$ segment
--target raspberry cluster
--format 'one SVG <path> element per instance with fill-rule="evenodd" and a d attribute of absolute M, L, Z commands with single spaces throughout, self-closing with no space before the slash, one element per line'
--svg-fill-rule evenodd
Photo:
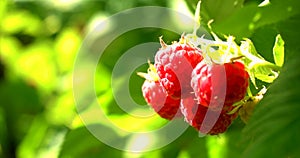
<path fill-rule="evenodd" d="M 154 110 L 159 115 L 163 118 L 170 120 L 176 117 L 184 117 L 185 121 L 201 133 L 214 135 L 225 132 L 232 122 L 238 116 L 238 112 L 232 110 L 235 108 L 234 104 L 244 99 L 249 83 L 249 76 L 242 61 L 233 60 L 223 63 L 216 63 L 204 57 L 204 51 L 190 43 L 182 36 L 178 42 L 174 41 L 171 45 L 167 45 L 160 37 L 161 48 L 156 52 L 154 65 L 149 63 L 148 73 L 140 73 L 138 74 L 146 79 L 142 87 L 143 95 L 146 101 Z"/>

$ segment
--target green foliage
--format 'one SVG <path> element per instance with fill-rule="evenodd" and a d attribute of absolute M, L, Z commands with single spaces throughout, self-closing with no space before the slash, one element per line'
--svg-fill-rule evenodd
<path fill-rule="evenodd" d="M 299 82 L 299 71 L 295 70 L 299 65 L 298 58 L 296 57 L 300 49 L 299 45 L 293 45 L 289 42 L 297 39 L 289 38 L 287 37 L 298 37 L 300 35 L 295 26 L 300 23 L 298 22 L 299 14 L 278 24 L 278 26 L 284 30 L 279 29 L 284 40 L 286 38 L 286 55 L 287 57 L 281 73 L 278 79 L 271 85 L 270 90 L 262 101 L 258 106 L 249 124 L 244 131 L 245 135 L 244 140 L 250 142 L 248 147 L 244 154 L 245 157 L 253 157 L 252 154 L 257 157 L 269 156 L 272 157 L 299 157 L 299 144 L 300 138 L 297 131 L 299 131 L 299 115 L 297 112 L 299 109 L 299 101 L 297 98 L 299 97 L 298 86 L 297 82 Z M 262 148 L 267 144 L 268 146 L 269 152 Z M 286 31 L 287 27 L 293 29 Z M 293 27 L 289 26 L 292 24 L 294 25 Z M 296 71 L 289 71 L 294 70 Z"/>
<path fill-rule="evenodd" d="M 80 127 L 78 128 L 68 132 L 65 137 L 64 143 L 60 152 L 59 157 L 63 158 L 72 157 L 86 157 L 84 156 L 93 157 L 99 157 L 99 155 L 103 156 L 104 157 L 121 157 L 122 153 L 119 150 L 111 148 L 108 146 L 102 143 L 96 138 L 84 127 Z"/>
<path fill-rule="evenodd" d="M 270 65 L 269 69 L 261 68 L 258 64 L 255 70 L 256 75 L 253 79 L 259 88 L 262 83 L 258 79 L 268 82 L 273 82 L 262 101 L 258 104 L 248 124 L 244 125 L 241 120 L 237 119 L 227 132 L 218 136 L 199 137 L 197 132 L 190 127 L 175 141 L 160 149 L 143 153 L 126 152 L 115 149 L 101 142 L 87 130 L 77 113 L 72 91 L 72 77 L 73 65 L 78 51 L 86 34 L 93 25 L 93 20 L 109 16 L 120 11 L 134 7 L 151 5 L 169 7 L 178 1 L 142 0 L 116 1 L 112 0 L 104 1 L 79 1 L 66 5 L 52 1 L 20 1 L 2 0 L 0 4 L 0 66 L 0 105 L 0 157 L 17 157 L 22 158 L 43 157 L 126 157 L 176 157 L 180 158 L 199 157 L 221 158 L 244 157 L 299 157 L 300 128 L 299 101 L 299 83 L 300 74 L 298 70 L 299 62 L 298 54 L 300 50 L 299 39 L 300 0 L 270 0 L 270 4 L 258 6 L 261 1 L 237 0 L 203 0 L 201 6 L 201 25 L 207 27 L 208 20 L 215 19 L 211 26 L 213 31 L 220 35 L 233 35 L 238 43 L 245 38 L 252 40 L 243 44 L 249 44 L 255 56 L 257 51 L 262 58 L 277 65 Z M 144 28 L 127 32 L 116 39 L 108 46 L 100 60 L 95 75 L 95 92 L 104 112 L 111 121 L 124 129 L 131 131 L 144 131 L 158 129 L 168 122 L 156 116 L 150 119 L 138 119 L 126 114 L 118 105 L 114 97 L 111 87 L 112 72 L 116 63 L 127 50 L 136 45 L 147 42 L 158 42 L 158 37 L 162 35 L 167 43 L 178 39 L 180 35 L 164 29 Z M 143 80 L 137 76 L 135 72 L 146 72 L 147 64 L 134 69 L 132 73 L 127 76 L 119 76 L 115 79 L 119 85 L 126 85 L 125 77 L 129 77 L 129 93 L 133 101 L 141 107 L 146 107 L 140 90 Z M 104 123 L 99 126 L 109 131 L 104 135 L 110 138 L 114 133 L 121 135 L 119 131 L 109 127 Z M 185 0 L 190 12 L 194 12 L 198 0 Z M 122 135 L 123 140 L 114 140 L 129 146 L 134 140 L 126 135 Z M 280 68 L 280 73 L 278 78 L 274 80 L 273 69 Z M 83 114 L 89 115 L 89 109 L 83 109 Z M 95 118 L 90 116 L 91 121 L 88 125 L 93 125 Z M 149 59 L 153 59 L 153 52 L 149 52 Z M 154 135 L 153 139 L 160 140 L 159 135 Z M 138 109 L 132 108 L 133 113 Z"/>
<path fill-rule="evenodd" d="M 246 127 L 244 131 L 246 136 L 244 137 L 245 141 L 251 142 L 243 154 L 243 157 L 262 157 L 266 156 L 275 157 L 295 157 L 299 156 L 299 142 L 300 138 L 298 134 L 300 122 L 299 121 L 300 117 L 297 111 L 299 110 L 298 95 L 298 85 L 294 83 L 298 82 L 300 76 L 299 71 L 291 73 L 289 70 L 299 66 L 296 58 L 292 59 L 289 59 L 281 73 L 279 77 L 270 88 L 269 92 L 258 106 L 253 116 L 250 120 L 250 123 Z M 269 151 L 266 153 L 265 147 L 267 143 Z"/>

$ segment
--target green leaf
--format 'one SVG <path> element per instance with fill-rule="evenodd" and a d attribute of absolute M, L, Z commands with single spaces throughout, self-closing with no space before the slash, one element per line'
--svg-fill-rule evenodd
<path fill-rule="evenodd" d="M 207 20 L 214 19 L 214 21 L 219 22 L 217 21 L 222 21 L 227 18 L 231 16 L 230 15 L 243 6 L 244 0 L 225 0 L 227 1 L 221 0 L 216 0 L 212 1 L 203 1 L 201 5 L 203 5 L 201 13 L 202 12 L 204 12 L 206 15 Z"/>
<path fill-rule="evenodd" d="M 46 122 L 45 118 L 41 115 L 37 115 L 35 119 L 31 125 L 29 130 L 28 130 L 26 135 L 23 139 L 21 143 L 19 144 L 17 152 L 17 157 L 28 158 L 35 157 L 39 158 L 44 157 L 57 157 L 59 152 L 60 147 L 63 142 L 67 130 L 65 127 L 59 126 L 52 126 Z"/>
<path fill-rule="evenodd" d="M 258 5 L 254 3 L 249 3 L 238 9 L 237 9 L 227 17 L 212 24 L 213 30 L 220 33 L 225 34 L 230 34 L 235 36 L 239 39 L 245 37 L 250 37 L 255 30 L 263 26 L 275 24 L 279 22 L 289 18 L 299 13 L 300 1 L 289 0 L 281 1 L 271 1 L 271 4 L 264 7 L 258 7 Z"/>
<path fill-rule="evenodd" d="M 282 65 L 283 67 L 284 59 L 284 42 L 281 36 L 280 35 L 279 33 L 276 37 L 276 39 L 273 49 L 273 53 L 275 64 L 281 67 Z"/>
<path fill-rule="evenodd" d="M 241 154 L 244 149 L 245 149 L 246 145 L 246 143 L 241 141 L 242 136 L 243 136 L 241 132 L 241 128 L 244 127 L 244 123 L 239 119 L 236 119 L 234 122 L 228 129 L 224 134 L 224 136 L 226 139 L 226 151 L 225 155 L 221 155 L 218 157 L 223 158 L 237 158 L 241 157 Z"/>
<path fill-rule="evenodd" d="M 51 40 L 41 40 L 32 44 L 26 49 L 22 50 L 23 51 L 18 57 L 15 63 L 14 70 L 17 75 L 32 83 L 32 84 L 37 86 L 41 90 L 46 92 L 50 92 L 56 85 L 58 77 L 56 76 L 57 72 L 56 66 L 53 60 L 53 50 L 52 46 L 53 44 Z"/>
<path fill-rule="evenodd" d="M 274 63 L 274 59 L 273 57 L 272 50 L 274 46 L 275 41 L 278 34 L 278 30 L 273 26 L 272 25 L 268 25 L 257 29 L 252 35 L 251 40 L 255 46 L 256 49 L 260 54 L 262 56 L 268 61 L 272 63 Z"/>
<path fill-rule="evenodd" d="M 106 145 L 99 140 L 90 133 L 91 132 L 86 129 L 86 127 L 82 127 L 75 129 L 67 133 L 66 137 L 61 149 L 59 157 L 62 158 L 70 158 L 68 157 L 77 158 L 86 157 L 88 156 L 89 158 L 94 157 L 121 157 L 122 151 L 118 150 Z M 106 133 L 102 133 L 109 136 L 110 132 Z M 101 128 L 107 128 L 103 126 L 98 126 Z M 115 131 L 110 131 L 113 132 Z"/>
<path fill-rule="evenodd" d="M 63 30 L 58 36 L 54 44 L 55 49 L 56 53 L 55 55 L 56 55 L 57 64 L 61 72 L 71 71 L 74 63 L 75 57 L 81 43 L 81 39 L 80 35 L 76 29 L 71 27 Z"/>
<path fill-rule="evenodd" d="M 296 69 L 300 66 L 298 54 L 300 50 L 299 39 L 300 34 L 298 30 L 300 25 L 300 14 L 277 24 L 278 31 L 284 40 L 285 42 L 285 51 L 286 61 L 279 76 L 270 87 L 264 98 L 257 106 L 249 122 L 243 132 L 244 134 L 243 140 L 248 143 L 248 147 L 244 152 L 242 157 L 248 158 L 257 157 L 272 157 L 276 158 L 289 157 L 299 157 L 300 153 L 299 149 L 300 135 L 299 137 L 300 125 L 300 117 L 299 112 L 300 108 L 299 93 L 299 84 L 300 72 Z"/>
<path fill-rule="evenodd" d="M 242 157 L 248 158 L 257 157 L 298 157 L 300 154 L 299 147 L 300 137 L 299 133 L 300 129 L 300 119 L 299 110 L 300 112 L 299 90 L 300 86 L 298 84 L 300 76 L 300 71 L 293 69 L 300 66 L 297 58 L 289 58 L 277 80 L 273 83 L 264 98 L 257 106 L 254 113 L 244 131 L 245 136 L 244 139 L 249 144 Z M 266 145 L 269 148 L 266 150 Z M 289 71 L 294 70 L 296 71 Z"/>
<path fill-rule="evenodd" d="M 172 143 L 171 142 L 170 146 L 180 146 L 181 148 L 181 152 L 177 154 L 181 155 L 183 151 L 187 155 L 189 156 L 186 156 L 192 158 L 194 157 L 205 158 L 209 157 L 209 151 L 211 146 L 208 144 L 207 143 L 207 137 L 200 137 L 199 138 L 198 133 L 194 128 L 190 127 L 189 127 L 181 137 L 180 137 Z M 167 153 L 164 157 L 168 157 Z"/>
<path fill-rule="evenodd" d="M 31 12 L 23 10 L 14 10 L 16 11 L 11 11 L 7 12 L 3 18 L 1 20 L 0 27 L 1 25 L 1 30 L 6 33 L 12 33 L 10 34 L 21 32 L 23 31 L 28 34 L 33 35 L 39 34 L 40 32 L 44 31 L 41 20 L 39 19 L 37 15 L 31 14 Z"/>
<path fill-rule="evenodd" d="M 220 137 L 208 136 L 206 138 L 208 148 L 209 156 L 210 157 L 216 158 L 223 157 L 220 155 L 225 155 L 227 150 L 227 141 L 226 136 L 222 135 L 218 136 Z"/>
<path fill-rule="evenodd" d="M 9 150 L 9 145 L 7 131 L 8 133 L 7 129 L 7 125 L 6 122 L 5 115 L 4 111 L 2 107 L 0 107 L 0 124 L 2 127 L 0 130 L 0 148 L 1 146 L 2 150 L 0 150 L 0 157 L 7 157 L 8 153 L 7 153 Z"/>

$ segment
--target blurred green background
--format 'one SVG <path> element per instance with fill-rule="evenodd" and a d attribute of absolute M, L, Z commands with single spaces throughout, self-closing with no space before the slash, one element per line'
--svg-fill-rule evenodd
<path fill-rule="evenodd" d="M 250 122 L 245 126 L 241 120 L 236 120 L 226 133 L 216 136 L 199 137 L 196 131 L 190 128 L 172 143 L 158 150 L 142 153 L 134 153 L 117 150 L 98 141 L 84 126 L 76 112 L 75 104 L 72 91 L 72 74 L 74 61 L 77 53 L 85 36 L 97 22 L 123 10 L 141 6 L 161 6 L 175 9 L 192 15 L 198 0 L 170 0 L 166 1 L 156 0 L 42 0 L 35 1 L 11 0 L 1 0 L 0 5 L 0 129 L 0 157 L 7 158 L 15 157 L 24 158 L 51 158 L 60 157 L 64 158 L 83 157 L 167 157 L 190 158 L 199 157 L 203 158 L 262 157 L 283 157 L 287 158 L 300 157 L 300 111 L 299 88 L 300 73 L 298 69 L 300 65 L 298 61 L 300 48 L 299 41 L 300 33 L 300 1 L 294 0 L 270 0 L 270 4 L 263 6 L 262 0 L 203 0 L 201 8 L 202 23 L 205 28 L 209 19 L 215 19 L 212 28 L 217 34 L 234 35 L 238 41 L 245 37 L 250 38 L 254 43 L 258 51 L 268 60 L 273 62 L 272 55 L 272 48 L 277 34 L 281 34 L 286 44 L 285 50 L 286 55 L 285 64 L 279 77 L 273 84 L 263 100 L 258 106 Z M 114 100 L 110 86 L 111 72 L 118 58 L 127 50 L 137 44 L 148 42 L 157 42 L 159 36 L 164 35 L 165 42 L 176 40 L 181 36 L 167 30 L 146 28 L 131 31 L 116 40 L 108 51 L 99 62 L 98 68 L 103 73 L 95 77 L 96 92 L 104 110 L 114 122 L 123 128 L 134 131 L 154 129 L 162 126 L 167 122 L 159 117 L 141 121 L 130 118 L 119 108 Z M 143 80 L 132 73 L 129 88 L 133 99 L 140 105 L 145 105 L 140 89 Z M 136 71 L 146 71 L 146 64 L 140 66 Z"/>

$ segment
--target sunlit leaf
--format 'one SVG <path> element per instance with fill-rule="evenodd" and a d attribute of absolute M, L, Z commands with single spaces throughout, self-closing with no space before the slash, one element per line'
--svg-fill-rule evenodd
<path fill-rule="evenodd" d="M 102 64 L 98 64 L 100 65 L 98 66 L 96 71 L 98 71 L 95 74 L 95 90 L 97 94 L 101 94 L 105 93 L 109 91 L 111 87 L 111 73 L 109 69 L 103 65 Z M 100 95 L 99 97 L 101 97 Z"/>
<path fill-rule="evenodd" d="M 22 32 L 27 33 L 33 35 L 40 33 L 42 30 L 42 24 L 39 18 L 35 15 L 34 15 L 27 11 L 19 10 L 18 11 L 8 12 L 4 17 L 0 24 L 1 26 L 1 30 L 7 33 L 15 33 Z"/>
<path fill-rule="evenodd" d="M 209 157 L 214 158 L 221 158 L 223 154 L 224 155 L 225 155 L 227 150 L 227 143 L 226 136 L 222 135 L 219 136 L 221 137 L 212 137 L 210 136 L 206 138 L 208 148 L 209 152 Z"/>
<path fill-rule="evenodd" d="M 281 67 L 282 65 L 283 67 L 284 59 L 284 42 L 280 35 L 277 35 L 276 38 L 275 44 L 273 48 L 273 53 L 275 64 Z"/>
<path fill-rule="evenodd" d="M 141 157 L 146 158 L 159 158 L 163 157 L 161 155 L 161 150 L 152 150 L 154 151 L 146 152 L 136 152 L 124 151 L 123 154 L 123 158 L 137 158 Z M 186 156 L 185 158 L 187 158 Z"/>
<path fill-rule="evenodd" d="M 78 31 L 73 28 L 67 28 L 60 33 L 56 40 L 54 45 L 55 47 L 58 66 L 61 72 L 64 72 L 72 70 L 72 67 L 74 63 L 75 57 L 79 48 L 81 41 L 81 37 L 78 32 Z"/>
<path fill-rule="evenodd" d="M 0 18 L 1 20 L 6 12 L 6 10 L 8 6 L 8 0 L 2 0 L 0 7 Z"/>
<path fill-rule="evenodd" d="M 113 97 L 111 90 L 107 90 L 106 92 L 101 94 L 98 98 L 98 102 L 99 104 L 101 109 L 102 109 L 105 114 L 109 114 L 111 112 L 110 108 L 111 104 L 110 106 L 111 103 L 112 105 Z"/>
<path fill-rule="evenodd" d="M 20 52 L 21 46 L 20 42 L 14 37 L 8 36 L 0 36 L 0 41 L 1 39 L 0 46 L 0 56 L 3 62 L 7 65 L 9 69 L 11 69 L 13 68 L 17 58 Z"/>
<path fill-rule="evenodd" d="M 278 76 L 278 73 L 273 71 L 272 69 L 265 66 L 256 66 L 253 71 L 255 72 L 255 77 L 260 80 L 268 83 L 272 83 Z"/>
<path fill-rule="evenodd" d="M 56 125 L 64 125 L 69 126 L 72 122 L 73 118 L 74 118 L 76 113 L 75 104 L 73 96 L 73 94 L 70 90 L 68 93 L 61 94 L 59 98 L 56 99 L 49 103 L 50 104 L 46 107 L 47 109 L 46 114 L 48 122 L 49 122 Z"/>
<path fill-rule="evenodd" d="M 51 45 L 52 43 L 47 41 L 43 41 L 32 45 L 28 48 L 24 50 L 24 51 L 18 58 L 14 66 L 14 71 L 19 75 L 23 77 L 34 85 L 38 86 L 41 90 L 48 91 L 55 86 L 57 77 L 56 78 L 56 73 L 55 64 L 53 61 L 53 51 Z"/>
<path fill-rule="evenodd" d="M 130 115 L 115 115 L 113 116 L 109 116 L 109 117 L 114 124 L 120 128 L 121 128 L 128 131 L 135 131 L 133 132 L 140 131 L 146 131 L 153 130 L 157 129 L 161 127 L 167 123 L 167 120 L 160 118 L 160 116 L 156 115 L 152 116 L 147 118 L 148 117 L 143 118 L 139 117 L 134 117 Z M 133 122 L 135 123 L 132 123 Z"/>

